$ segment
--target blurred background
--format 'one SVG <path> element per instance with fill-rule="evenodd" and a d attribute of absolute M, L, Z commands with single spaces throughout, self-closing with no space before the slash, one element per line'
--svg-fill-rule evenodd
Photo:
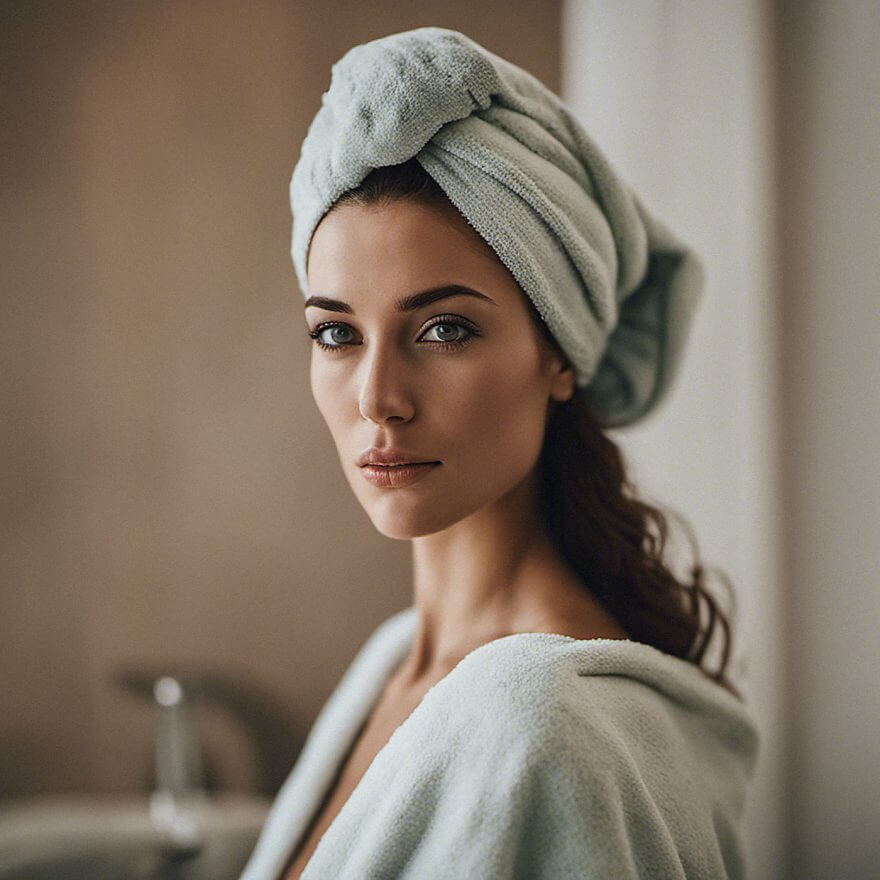
<path fill-rule="evenodd" d="M 872 0 L 834 2 L 636 0 L 335 2 L 164 0 L 118 2 L 1 0 L 0 25 L 0 817 L 21 816 L 59 795 L 132 805 L 157 787 L 156 743 L 166 719 L 151 686 L 164 675 L 191 687 L 193 727 L 209 797 L 239 793 L 259 810 L 284 780 L 318 711 L 368 634 L 411 600 L 409 545 L 379 536 L 349 491 L 308 386 L 309 341 L 289 255 L 288 178 L 335 61 L 355 43 L 426 24 L 455 28 L 534 73 L 562 96 L 645 203 L 705 258 L 707 286 L 677 386 L 665 405 L 640 425 L 614 432 L 643 496 L 684 516 L 696 535 L 702 560 L 727 572 L 735 586 L 733 674 L 761 722 L 762 750 L 745 817 L 747 863 L 752 880 L 880 877 L 880 693 L 880 599 L 873 576 L 880 567 L 880 466 L 875 448 L 880 431 L 880 307 L 880 161 L 880 5 Z"/>

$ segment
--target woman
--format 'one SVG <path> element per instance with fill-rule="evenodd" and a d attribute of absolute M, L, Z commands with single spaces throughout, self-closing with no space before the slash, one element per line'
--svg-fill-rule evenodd
<path fill-rule="evenodd" d="M 529 75 L 456 32 L 424 27 L 355 47 L 338 62 L 291 179 L 293 254 L 312 340 L 311 388 L 355 495 L 381 534 L 413 543 L 414 602 L 374 631 L 322 711 L 271 813 L 242 880 L 290 878 L 710 878 L 743 876 L 738 824 L 757 749 L 757 732 L 734 688 L 726 681 L 729 629 L 694 568 L 694 583 L 680 583 L 662 561 L 666 533 L 663 515 L 632 497 L 619 452 L 601 428 L 633 423 L 656 406 L 670 386 L 703 276 L 694 256 L 645 211 L 556 96 Z M 725 640 L 719 669 L 703 668 L 706 646 L 719 625 Z"/>

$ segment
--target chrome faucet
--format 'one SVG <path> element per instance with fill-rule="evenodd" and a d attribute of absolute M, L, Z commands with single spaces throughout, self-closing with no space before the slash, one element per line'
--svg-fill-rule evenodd
<path fill-rule="evenodd" d="M 197 689 L 181 678 L 165 675 L 155 680 L 153 694 L 159 713 L 155 758 L 156 786 L 150 797 L 150 814 L 152 822 L 161 835 L 169 855 L 177 859 L 189 858 L 200 851 L 204 843 L 204 833 L 201 818 L 208 799 L 204 786 L 201 752 L 192 723 L 191 709 L 197 697 Z"/>

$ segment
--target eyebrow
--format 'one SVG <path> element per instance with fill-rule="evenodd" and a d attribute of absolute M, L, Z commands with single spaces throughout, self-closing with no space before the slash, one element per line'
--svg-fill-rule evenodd
<path fill-rule="evenodd" d="M 396 300 L 395 307 L 398 312 L 410 312 L 429 305 L 443 299 L 455 296 L 471 296 L 488 302 L 494 305 L 498 304 L 489 297 L 465 285 L 444 285 L 408 295 Z M 348 304 L 340 300 L 319 296 L 310 296 L 304 304 L 306 309 L 312 306 L 336 312 L 354 314 L 354 309 Z"/>

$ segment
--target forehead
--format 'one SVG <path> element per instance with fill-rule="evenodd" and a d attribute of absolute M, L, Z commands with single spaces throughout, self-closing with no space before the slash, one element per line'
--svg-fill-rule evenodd
<path fill-rule="evenodd" d="M 383 290 L 397 295 L 444 284 L 462 284 L 480 290 L 486 288 L 514 297 L 522 295 L 513 277 L 494 252 L 454 208 L 429 205 L 410 200 L 398 200 L 390 203 L 369 206 L 346 204 L 332 210 L 322 219 L 312 237 L 307 268 L 310 292 L 329 296 L 361 290 Z"/>

